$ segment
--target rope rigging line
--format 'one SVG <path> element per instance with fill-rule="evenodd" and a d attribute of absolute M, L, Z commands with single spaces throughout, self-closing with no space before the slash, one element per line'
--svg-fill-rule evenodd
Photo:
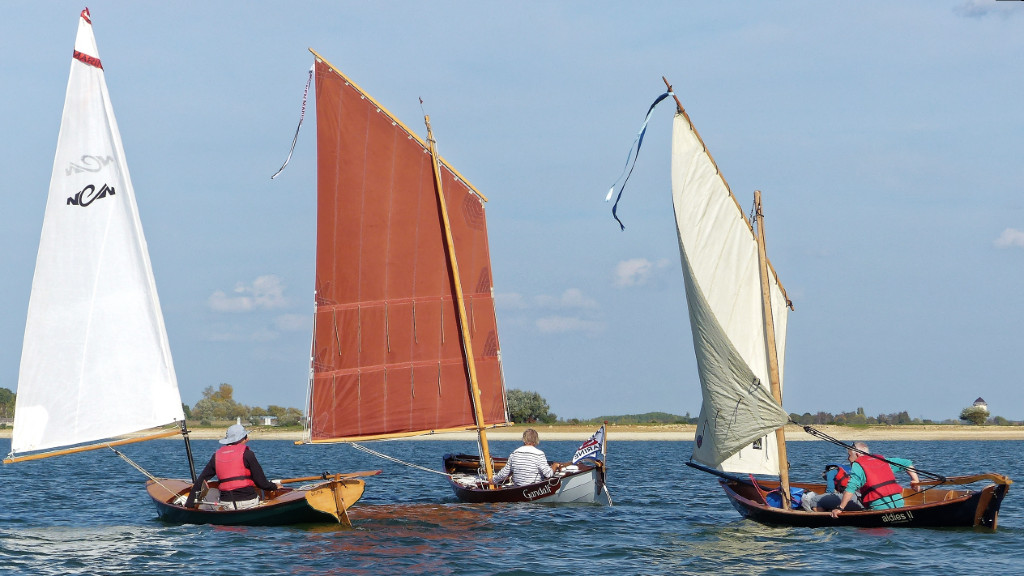
<path fill-rule="evenodd" d="M 446 476 L 450 476 L 449 474 L 419 465 L 407 462 L 383 453 L 379 452 L 357 443 L 348 443 L 354 448 L 365 453 L 387 460 L 409 467 L 436 474 Z"/>
<path fill-rule="evenodd" d="M 314 67 L 309 68 L 309 76 L 306 83 L 303 96 L 299 122 L 294 135 L 289 152 L 284 162 L 280 168 L 271 178 L 273 181 L 282 172 L 289 163 L 294 152 L 299 134 L 305 115 L 309 90 L 314 73 Z"/>
<path fill-rule="evenodd" d="M 116 454 L 132 466 L 146 476 L 152 481 L 166 490 L 173 495 L 175 492 L 162 483 L 159 479 L 131 459 L 126 455 L 111 446 L 106 446 L 109 448 Z"/>
<path fill-rule="evenodd" d="M 802 428 L 806 433 L 847 449 L 864 455 L 877 456 L 854 447 L 853 445 L 845 443 L 809 425 L 803 425 Z M 946 476 L 926 471 L 916 467 L 912 468 L 920 475 L 925 476 L 944 483 L 948 480 Z M 895 466 L 899 468 L 903 467 L 884 458 L 879 458 L 891 466 Z M 789 420 L 793 423 L 799 425 L 796 421 Z"/>

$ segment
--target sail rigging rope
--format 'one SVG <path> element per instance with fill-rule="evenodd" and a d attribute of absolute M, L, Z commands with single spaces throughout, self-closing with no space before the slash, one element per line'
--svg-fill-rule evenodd
<path fill-rule="evenodd" d="M 162 483 L 159 479 L 131 459 L 126 455 L 109 445 L 106 446 L 112 450 L 112 451 L 139 471 L 146 476 L 152 481 L 166 490 L 171 494 L 175 494 L 175 492 Z"/>
<path fill-rule="evenodd" d="M 804 425 L 803 429 L 806 433 L 845 448 L 851 451 L 870 456 L 878 456 L 859 449 L 850 444 L 845 443 L 827 434 L 808 425 Z M 916 466 L 912 468 L 920 475 L 926 476 L 944 483 L 948 480 L 945 476 L 919 469 Z M 903 467 L 884 458 L 878 458 L 891 466 L 895 466 L 899 468 Z M 799 424 L 791 420 L 792 423 Z"/>
<path fill-rule="evenodd" d="M 428 468 L 423 466 L 407 462 L 386 454 L 379 452 L 357 443 L 350 443 L 351 446 L 356 449 L 365 453 L 409 467 L 432 473 L 451 477 L 447 473 Z"/>
<path fill-rule="evenodd" d="M 305 114 L 309 90 L 314 72 L 314 68 L 312 65 L 309 70 L 309 76 L 305 87 L 300 115 L 300 119 L 293 138 L 290 149 L 285 161 L 277 172 L 271 176 L 271 179 L 275 179 L 285 168 L 289 163 L 294 151 L 299 133 Z"/>

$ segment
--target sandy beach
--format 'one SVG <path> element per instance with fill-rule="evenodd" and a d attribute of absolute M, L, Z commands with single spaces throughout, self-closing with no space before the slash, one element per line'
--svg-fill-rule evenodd
<path fill-rule="evenodd" d="M 905 425 L 901 426 L 869 426 L 865 427 L 825 426 L 816 427 L 820 432 L 843 441 L 874 441 L 995 440 L 1024 440 L 1024 426 Z M 607 434 L 609 442 L 622 441 L 693 441 L 695 432 L 695 425 L 616 425 L 608 424 Z M 543 440 L 564 440 L 583 441 L 597 429 L 593 426 L 534 425 Z M 300 431 L 284 431 L 266 427 L 250 427 L 250 439 L 299 441 L 303 435 Z M 488 438 L 492 440 L 519 440 L 526 426 L 519 425 L 507 428 L 488 430 Z M 458 432 L 414 437 L 407 440 L 419 441 L 475 439 L 475 432 Z M 190 437 L 196 439 L 221 439 L 224 433 L 224 428 L 192 428 Z M 816 439 L 798 426 L 791 425 L 786 427 L 786 437 L 788 441 L 807 441 Z M 0 438 L 11 438 L 11 428 L 0 429 Z"/>

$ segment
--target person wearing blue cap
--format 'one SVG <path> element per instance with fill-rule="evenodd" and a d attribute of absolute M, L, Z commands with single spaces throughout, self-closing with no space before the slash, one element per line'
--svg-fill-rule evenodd
<path fill-rule="evenodd" d="M 219 441 L 223 446 L 217 450 L 196 480 L 185 504 L 188 509 L 194 507 L 196 497 L 204 483 L 216 476 L 219 481 L 219 509 L 245 509 L 258 506 L 260 501 L 257 489 L 268 490 L 280 489 L 279 485 L 268 481 L 253 451 L 246 446 L 248 432 L 241 424 L 235 424 L 228 428 L 224 438 Z"/>

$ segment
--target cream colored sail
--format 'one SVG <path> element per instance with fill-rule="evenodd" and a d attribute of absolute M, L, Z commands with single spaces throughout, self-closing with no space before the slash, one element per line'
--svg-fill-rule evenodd
<path fill-rule="evenodd" d="M 695 438 L 693 460 L 725 471 L 778 475 L 779 461 L 774 431 L 789 419 L 772 396 L 769 383 L 756 238 L 747 220 L 685 113 L 679 112 L 674 119 L 672 158 L 672 187 L 684 278 L 703 401 Z M 769 278 L 781 383 L 783 371 L 787 317 L 787 300 L 773 272 Z"/>
<path fill-rule="evenodd" d="M 87 9 L 80 19 L 33 280 L 21 361 L 11 455 L 91 442 L 182 420 L 182 407 L 164 323 L 119 132 L 112 109 Z"/>

